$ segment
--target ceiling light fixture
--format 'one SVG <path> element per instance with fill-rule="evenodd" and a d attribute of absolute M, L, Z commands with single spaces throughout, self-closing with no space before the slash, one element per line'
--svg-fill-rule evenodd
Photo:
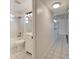
<path fill-rule="evenodd" d="M 53 3 L 53 8 L 55 8 L 55 9 L 60 7 L 61 3 L 60 2 L 57 2 Z"/>

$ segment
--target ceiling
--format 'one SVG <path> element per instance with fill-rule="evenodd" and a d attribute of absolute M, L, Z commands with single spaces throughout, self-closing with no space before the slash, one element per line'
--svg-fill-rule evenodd
<path fill-rule="evenodd" d="M 68 10 L 69 4 L 69 0 L 39 0 L 52 12 L 53 12 L 54 15 L 62 14 L 67 12 Z M 24 15 L 24 14 L 29 12 L 32 11 L 32 0 L 11 0 L 11 13 L 17 15 L 15 16 L 20 16 Z M 59 8 L 55 9 L 52 7 L 52 4 L 55 2 L 60 2 L 61 4 L 61 6 Z"/>
<path fill-rule="evenodd" d="M 11 2 L 10 6 L 11 4 L 10 8 L 11 10 L 11 14 L 13 14 L 17 16 L 21 16 L 24 15 L 24 14 L 29 12 L 32 11 L 32 0 L 13 0 L 9 1 Z"/>
<path fill-rule="evenodd" d="M 54 15 L 59 15 L 60 14 L 67 13 L 68 12 L 69 4 L 69 0 L 39 0 L 48 7 L 49 10 L 50 8 L 51 12 L 53 12 Z M 61 4 L 62 5 L 58 8 L 55 9 L 51 6 L 55 3 L 53 2 L 60 2 Z"/>

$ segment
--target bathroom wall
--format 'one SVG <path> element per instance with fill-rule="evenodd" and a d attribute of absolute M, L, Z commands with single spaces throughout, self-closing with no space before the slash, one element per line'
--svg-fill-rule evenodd
<path fill-rule="evenodd" d="M 28 32 L 32 32 L 32 17 L 30 17 L 28 21 L 28 23 L 24 23 L 24 33 Z"/>
<path fill-rule="evenodd" d="M 29 18 L 28 22 L 27 24 L 24 18 L 17 19 L 19 18 L 15 18 L 11 20 L 10 23 L 10 29 L 11 33 L 10 31 L 11 35 L 10 34 L 11 38 L 17 38 L 17 37 L 21 31 L 22 37 L 23 35 L 23 34 L 28 32 L 32 32 L 32 20 L 31 19 L 33 18 Z"/>
<path fill-rule="evenodd" d="M 53 24 L 51 24 L 52 16 L 51 17 L 52 14 L 48 8 L 43 4 L 41 4 L 43 3 L 38 0 L 36 2 L 36 12 L 37 10 L 35 17 L 36 15 L 35 24 L 35 29 L 36 37 L 35 35 L 36 43 L 36 49 L 35 47 L 36 51 L 36 56 L 35 54 L 36 59 L 43 59 L 41 58 L 45 56 L 43 55 L 47 53 L 47 51 L 51 45 L 52 43 L 53 45 L 54 40 L 55 42 L 53 35 L 53 30 L 52 32 L 53 28 Z M 51 36 L 51 34 L 52 34 L 52 35 Z"/>
<path fill-rule="evenodd" d="M 11 33 L 10 31 L 11 35 L 11 39 L 12 37 L 13 39 L 18 37 L 18 36 L 20 32 L 23 33 L 24 27 L 24 21 L 21 19 L 16 17 L 10 21 L 10 29 Z"/>
<path fill-rule="evenodd" d="M 10 38 L 12 39 L 17 37 L 19 31 L 18 30 L 19 24 L 19 20 L 15 19 L 12 19 L 10 22 Z"/>
<path fill-rule="evenodd" d="M 30 32 L 32 32 L 32 18 L 28 18 L 28 22 L 26 24 L 26 20 L 23 18 L 21 18 L 20 21 L 20 25 L 19 29 L 22 34 Z"/>
<path fill-rule="evenodd" d="M 57 15 L 56 21 L 57 19 L 57 25 L 58 29 L 57 27 L 57 32 L 62 35 L 64 35 L 68 34 L 68 24 L 69 26 L 68 21 L 68 14 L 63 14 L 58 16 Z M 61 16 L 62 16 L 62 17 L 61 18 Z"/>

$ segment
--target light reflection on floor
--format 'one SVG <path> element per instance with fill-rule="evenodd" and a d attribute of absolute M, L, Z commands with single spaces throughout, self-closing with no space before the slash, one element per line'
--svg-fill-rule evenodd
<path fill-rule="evenodd" d="M 59 36 L 58 39 L 54 42 L 54 46 L 53 44 L 52 46 L 45 57 L 45 59 L 69 59 L 69 54 L 68 50 L 69 52 L 68 48 L 69 50 L 68 45 L 66 39 L 67 38 L 63 35 Z"/>

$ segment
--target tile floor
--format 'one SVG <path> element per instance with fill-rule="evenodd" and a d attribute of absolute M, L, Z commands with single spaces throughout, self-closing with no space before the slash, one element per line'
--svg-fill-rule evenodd
<path fill-rule="evenodd" d="M 22 45 L 21 45 L 17 47 L 17 46 L 12 48 L 11 51 L 10 56 L 11 54 L 10 59 L 32 59 L 32 55 L 30 55 L 26 53 L 24 44 Z"/>
<path fill-rule="evenodd" d="M 68 52 L 69 54 L 68 49 L 69 49 L 68 46 L 66 39 L 63 35 L 62 37 L 58 37 L 58 38 L 55 42 L 53 46 L 52 44 L 52 46 L 44 58 L 45 59 L 69 59 L 69 56 Z M 12 52 L 11 50 L 11 59 L 32 59 L 32 55 L 27 54 L 25 51 L 25 50 L 24 46 L 18 48 L 21 49 L 15 52 Z M 16 50 L 15 48 L 14 51 Z"/>
<path fill-rule="evenodd" d="M 32 56 L 26 53 L 24 52 L 26 51 L 22 51 L 15 54 L 12 54 L 11 59 L 32 59 Z"/>
<path fill-rule="evenodd" d="M 68 50 L 69 52 L 68 48 L 69 50 L 68 46 L 65 36 L 60 36 L 62 37 L 58 37 L 58 38 L 55 42 L 54 44 L 50 49 L 46 55 L 44 59 L 69 59 L 69 54 Z"/>

